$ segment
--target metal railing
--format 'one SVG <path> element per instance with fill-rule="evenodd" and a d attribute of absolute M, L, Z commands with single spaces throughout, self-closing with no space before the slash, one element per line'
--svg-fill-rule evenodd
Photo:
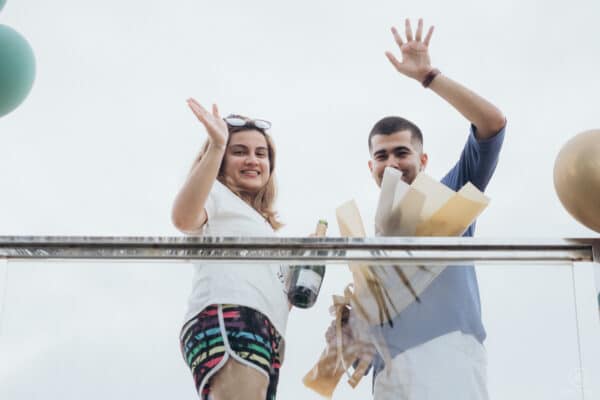
<path fill-rule="evenodd" d="M 463 262 L 493 263 L 498 262 L 542 263 L 587 262 L 600 262 L 600 238 L 552 239 L 498 239 L 451 237 L 401 237 L 349 238 L 248 238 L 226 237 L 92 237 L 32 236 L 0 236 L 0 259 L 17 260 L 98 260 L 131 261 L 141 260 L 174 261 L 208 260 L 212 262 L 223 262 L 240 261 L 247 263 L 269 262 L 345 264 L 352 261 L 402 264 L 429 263 L 433 264 Z"/>
<path fill-rule="evenodd" d="M 544 281 L 533 295 L 529 290 L 525 293 L 530 304 L 512 301 L 516 289 L 505 290 L 502 286 L 487 287 L 486 300 L 494 297 L 496 303 L 487 303 L 487 315 L 493 316 L 496 325 L 490 323 L 495 341 L 490 342 L 489 348 L 495 356 L 493 368 L 496 373 L 512 368 L 514 360 L 504 362 L 501 356 L 507 348 L 541 352 L 547 345 L 527 342 L 527 338 L 543 332 L 559 350 L 558 361 L 547 371 L 553 390 L 565 390 L 571 398 L 592 399 L 600 390 L 595 378 L 600 370 L 597 354 L 598 314 L 591 315 L 590 300 L 592 295 L 596 296 L 600 287 L 593 287 L 593 268 L 582 267 L 578 263 L 596 262 L 595 267 L 600 274 L 600 238 L 549 239 L 506 239 L 441 237 L 303 238 L 178 237 L 18 236 L 0 236 L 0 327 L 0 336 L 17 349 L 9 353 L 17 360 L 36 337 L 29 324 L 29 315 L 35 315 L 56 337 L 70 333 L 53 326 L 53 321 L 74 321 L 68 327 L 82 324 L 81 313 L 70 314 L 75 304 L 95 304 L 91 301 L 101 292 L 104 298 L 111 298 L 119 290 L 94 283 L 89 286 L 64 294 L 58 289 L 30 299 L 31 304 L 19 300 L 22 294 L 44 287 L 31 278 L 39 271 L 49 276 L 47 264 L 38 271 L 36 263 L 85 261 L 95 275 L 106 265 L 92 265 L 92 262 L 175 262 L 180 263 L 202 261 L 213 263 L 231 262 L 247 264 L 270 262 L 293 264 L 325 263 L 329 265 L 356 262 L 387 264 L 432 264 L 459 265 L 463 263 L 490 264 L 494 267 L 486 270 L 494 279 L 506 274 L 509 282 L 519 282 L 521 274 L 528 274 L 527 268 L 505 271 L 496 267 L 524 264 L 550 268 L 539 268 L 539 273 L 552 278 L 548 287 Z M 136 286 L 135 291 L 144 299 L 142 308 L 137 308 L 138 303 L 126 301 L 130 295 L 128 287 L 118 305 L 120 315 L 136 315 L 146 309 L 152 310 L 151 319 L 158 318 L 177 326 L 177 318 L 172 316 L 175 306 L 160 311 L 166 297 L 154 294 L 162 282 L 149 288 Z M 302 342 L 295 342 L 303 354 L 313 350 L 316 358 L 321 348 L 312 349 L 307 345 L 308 337 L 322 346 L 321 321 L 328 322 L 329 315 L 324 309 L 318 314 L 315 309 L 309 318 L 298 312 L 294 318 L 302 319 L 302 328 L 309 321 L 315 328 L 303 331 Z M 124 322 L 113 315 L 115 308 L 105 313 L 95 314 L 85 323 L 102 333 L 103 325 L 114 326 Z M 504 336 L 513 331 L 514 321 L 527 321 L 530 327 L 520 326 L 523 342 L 509 342 Z M 342 398 L 363 398 L 370 395 L 370 388 L 362 389 L 362 397 L 342 386 Z M 534 372 L 543 363 L 523 357 L 519 362 Z M 57 269 L 59 281 L 80 268 L 63 266 Z M 539 373 L 526 383 L 537 388 L 545 386 Z M 159 331 L 151 339 L 167 348 L 164 331 Z M 79 342 L 79 352 L 90 343 L 98 345 L 82 333 Z M 521 375 L 516 371 L 507 381 L 519 381 Z M 171 359 L 166 350 L 161 353 L 161 360 Z M 36 314 L 42 309 L 49 316 L 45 319 Z M 120 342 L 113 338 L 113 342 L 106 340 L 111 346 L 119 346 Z M 71 370 L 74 375 L 80 369 L 75 362 Z M 301 398 L 317 398 L 310 393 L 303 393 Z M 299 383 L 288 390 L 304 390 Z M 165 375 L 172 366 L 168 365 L 160 373 Z M 550 299 L 557 299 L 544 309 Z M 290 394 L 281 391 L 282 399 Z M 22 344 L 14 338 L 24 337 Z M 22 262 L 13 268 L 11 262 Z M 146 265 L 149 271 L 153 271 L 153 265 Z M 102 368 L 111 368 L 107 361 Z M 131 322 L 128 329 L 138 326 Z M 563 320 L 554 319 L 559 314 Z M 161 280 L 165 273 L 161 268 Z"/>

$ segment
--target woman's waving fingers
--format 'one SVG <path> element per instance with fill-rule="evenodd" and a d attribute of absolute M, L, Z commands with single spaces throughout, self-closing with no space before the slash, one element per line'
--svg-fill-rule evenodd
<path fill-rule="evenodd" d="M 191 110 L 202 123 L 206 123 L 207 121 L 207 117 L 209 114 L 205 108 L 193 98 L 187 99 L 187 103 Z"/>
<path fill-rule="evenodd" d="M 212 113 L 215 119 L 221 120 L 222 119 L 219 112 L 217 104 L 213 103 L 212 106 Z"/>
<path fill-rule="evenodd" d="M 223 146 L 226 144 L 228 136 L 228 130 L 225 121 L 221 118 L 216 104 L 212 104 L 212 113 L 208 111 L 199 103 L 195 99 L 191 98 L 187 100 L 187 104 L 198 119 L 205 127 L 211 141 L 218 146 Z"/>

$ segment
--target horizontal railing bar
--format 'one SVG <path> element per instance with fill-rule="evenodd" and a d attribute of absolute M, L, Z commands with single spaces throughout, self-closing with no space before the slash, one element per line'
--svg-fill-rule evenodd
<path fill-rule="evenodd" d="M 504 239 L 445 237 L 381 237 L 359 238 L 258 238 L 214 237 L 91 237 L 43 236 L 0 236 L 0 257 L 12 260 L 120 260 L 125 261 L 146 260 L 203 260 L 213 262 L 257 262 L 316 263 L 320 262 L 333 263 L 361 262 L 378 263 L 403 263 L 508 262 L 560 262 L 593 261 L 595 252 L 600 248 L 600 239 L 590 238 L 562 239 Z"/>
<path fill-rule="evenodd" d="M 212 237 L 190 236 L 183 237 L 175 236 L 42 236 L 0 236 L 0 247 L 31 245 L 84 245 L 105 246 L 110 245 L 121 246 L 125 245 L 166 247 L 177 246 L 195 246 L 199 244 L 211 247 L 230 247 L 249 246 L 268 247 L 273 246 L 282 247 L 297 246 L 310 247 L 317 246 L 321 247 L 340 246 L 347 248 L 364 247 L 380 247 L 384 246 L 417 248 L 454 247 L 471 246 L 481 248 L 526 248 L 541 247 L 554 249 L 558 248 L 571 249 L 576 248 L 589 249 L 595 244 L 600 244 L 600 238 L 572 238 L 562 239 L 554 238 L 542 239 L 520 238 L 510 239 L 459 237 L 378 237 L 356 238 L 326 237 L 322 238 L 292 237 Z"/>

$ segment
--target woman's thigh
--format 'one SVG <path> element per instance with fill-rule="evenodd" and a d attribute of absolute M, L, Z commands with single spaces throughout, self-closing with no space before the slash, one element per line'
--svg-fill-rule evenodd
<path fill-rule="evenodd" d="M 269 378 L 259 371 L 230 357 L 223 367 L 215 374 L 210 383 L 211 391 L 211 398 L 215 400 L 263 400 L 267 399 L 267 392 L 269 384 Z"/>

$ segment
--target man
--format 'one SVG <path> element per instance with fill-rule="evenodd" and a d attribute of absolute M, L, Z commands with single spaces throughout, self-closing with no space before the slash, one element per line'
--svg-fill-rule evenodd
<path fill-rule="evenodd" d="M 380 355 L 374 360 L 374 396 L 375 400 L 394 399 L 458 399 L 462 400 L 487 399 L 486 376 L 486 357 L 483 344 L 486 334 L 482 323 L 480 302 L 474 266 L 450 266 L 443 271 L 420 296 L 420 302 L 414 302 L 393 319 L 393 326 L 385 324 L 376 328 L 385 340 L 392 364 L 387 366 Z M 391 53 L 386 51 L 387 58 L 400 73 L 415 80 L 444 99 L 471 123 L 468 139 L 457 163 L 441 181 L 453 190 L 457 190 L 470 180 L 481 192 L 485 189 L 495 169 L 504 134 L 506 120 L 501 111 L 484 99 L 441 73 L 431 65 L 428 48 L 433 31 L 432 26 L 423 39 L 423 22 L 420 18 L 414 37 L 410 22 L 406 21 L 404 40 L 394 27 L 392 33 L 401 51 L 402 62 Z M 377 185 L 381 185 L 384 169 L 388 166 L 402 171 L 404 181 L 410 184 L 427 165 L 428 158 L 423 149 L 422 133 L 415 124 L 401 117 L 386 117 L 375 124 L 369 136 L 370 159 L 368 164 Z M 473 223 L 463 235 L 472 236 L 475 228 Z"/>

